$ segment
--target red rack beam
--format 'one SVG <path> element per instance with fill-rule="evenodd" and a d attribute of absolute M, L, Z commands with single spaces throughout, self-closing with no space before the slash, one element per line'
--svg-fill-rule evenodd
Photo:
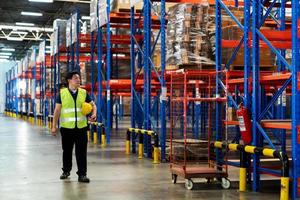
<path fill-rule="evenodd" d="M 290 41 L 270 41 L 270 42 L 275 48 L 280 49 L 291 49 L 292 45 L 292 42 Z M 237 47 L 240 41 L 238 40 L 226 40 L 222 39 L 222 48 L 233 48 Z M 259 47 L 262 48 L 269 48 L 269 47 L 264 41 L 260 40 L 260 44 Z M 251 49 L 252 45 L 251 40 L 249 40 L 249 46 Z M 241 46 L 244 47 L 244 45 Z"/>
<path fill-rule="evenodd" d="M 261 124 L 263 128 L 276 129 L 280 129 L 291 130 L 291 120 L 263 120 L 262 119 Z M 239 122 L 237 121 L 224 121 L 224 124 L 227 125 L 239 125 Z"/>

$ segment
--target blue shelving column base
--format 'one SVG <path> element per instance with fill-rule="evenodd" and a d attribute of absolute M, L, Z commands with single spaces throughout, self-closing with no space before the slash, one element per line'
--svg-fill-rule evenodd
<path fill-rule="evenodd" d="M 299 191 L 300 165 L 300 140 L 299 142 L 300 134 L 300 93 L 298 85 L 299 81 L 300 66 L 299 59 L 300 58 L 299 53 L 299 48 L 300 40 L 298 36 L 299 12 L 300 8 L 299 1 L 292 1 L 292 105 L 291 109 L 292 111 L 292 153 L 293 161 L 292 166 L 293 164 L 292 175 L 293 179 L 292 190 L 292 198 L 295 199 L 299 197 Z"/>

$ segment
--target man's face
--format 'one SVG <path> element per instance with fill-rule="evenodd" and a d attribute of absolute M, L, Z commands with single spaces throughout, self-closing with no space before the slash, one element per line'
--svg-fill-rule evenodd
<path fill-rule="evenodd" d="M 77 74 L 75 74 L 71 77 L 73 78 L 69 80 L 69 84 L 75 87 L 79 87 L 80 85 L 80 76 Z"/>

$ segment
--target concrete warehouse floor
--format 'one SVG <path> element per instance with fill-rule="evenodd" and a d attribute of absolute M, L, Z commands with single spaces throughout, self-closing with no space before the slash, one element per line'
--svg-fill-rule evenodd
<path fill-rule="evenodd" d="M 233 187 L 228 190 L 223 190 L 219 184 L 209 184 L 201 183 L 197 184 L 194 190 L 190 191 L 184 188 L 184 181 L 181 177 L 175 185 L 171 183 L 171 177 L 167 163 L 153 165 L 149 159 L 138 160 L 136 155 L 125 156 L 124 152 L 125 136 L 125 131 L 113 134 L 111 144 L 104 150 L 89 143 L 88 154 L 88 177 L 92 180 L 89 184 L 77 182 L 75 157 L 73 157 L 73 168 L 70 179 L 63 181 L 59 179 L 61 172 L 61 158 L 62 154 L 60 140 L 59 136 L 53 137 L 46 128 L 33 126 L 21 120 L 0 116 L 0 200 L 40 200 L 45 199 L 50 200 L 71 199 L 69 200 L 100 199 L 140 200 L 143 199 L 210 199 L 208 200 L 227 199 L 257 200 L 264 199 L 279 199 L 279 182 L 265 183 L 262 192 L 258 193 L 252 192 L 238 193 L 238 182 L 232 183 Z M 234 168 L 230 174 L 232 180 L 236 179 L 238 175 L 238 169 Z"/>

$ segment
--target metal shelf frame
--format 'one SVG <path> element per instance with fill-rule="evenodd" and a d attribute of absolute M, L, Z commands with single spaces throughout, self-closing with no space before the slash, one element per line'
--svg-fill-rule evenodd
<path fill-rule="evenodd" d="M 160 1 L 161 11 L 159 19 L 159 32 L 153 44 L 151 44 L 151 33 L 153 29 L 152 24 L 152 3 L 148 0 L 143 0 L 143 16 L 136 19 L 133 6 L 130 10 L 131 18 L 130 22 L 131 36 L 131 127 L 135 128 L 137 123 L 135 118 L 144 118 L 143 126 L 140 123 L 138 128 L 142 128 L 148 130 L 156 129 L 160 136 L 161 156 L 161 160 L 165 162 L 166 128 L 166 94 L 167 92 L 165 78 L 166 54 L 166 21 L 165 0 Z M 152 81 L 155 78 L 159 80 L 160 85 L 160 89 L 158 92 L 157 98 L 159 98 L 159 120 L 160 118 L 159 126 L 156 127 L 151 118 L 151 109 L 152 97 L 151 93 Z M 135 87 L 136 83 L 137 75 L 135 71 L 135 58 L 138 57 L 138 67 L 143 68 L 144 78 L 144 85 L 143 94 L 138 94 Z M 157 72 L 152 60 L 152 56 L 156 45 L 159 39 L 161 44 L 160 51 L 161 49 L 161 71 Z M 145 148 L 144 152 L 150 157 L 152 156 L 151 147 L 151 139 L 147 135 L 144 139 Z M 141 27 L 139 23 L 143 17 L 143 42 L 144 43 L 138 43 L 136 37 L 136 33 L 140 33 L 139 27 Z M 138 106 L 141 113 L 136 115 Z M 154 78 L 152 72 L 154 72 L 155 76 Z M 135 147 L 133 147 L 133 151 L 135 151 Z"/>
<path fill-rule="evenodd" d="M 240 93 L 245 93 L 239 98 L 248 109 L 252 111 L 252 132 L 253 138 L 252 145 L 262 147 L 265 141 L 269 147 L 286 152 L 286 133 L 284 129 L 291 128 L 292 158 L 292 198 L 296 200 L 299 196 L 300 160 L 299 162 L 300 145 L 298 140 L 300 120 L 300 109 L 299 105 L 300 101 L 299 82 L 299 73 L 300 69 L 299 62 L 299 38 L 298 34 L 299 30 L 298 26 L 299 10 L 299 2 L 292 1 L 292 4 L 286 4 L 286 1 L 281 0 L 277 0 L 270 2 L 266 0 L 261 1 L 257 0 L 252 1 L 248 0 L 244 0 L 244 21 L 243 26 L 234 16 L 222 0 L 216 0 L 216 72 L 219 73 L 216 83 L 217 85 L 216 95 L 220 95 L 223 92 L 228 93 L 228 100 L 236 108 L 240 101 L 236 101 L 232 94 L 228 92 L 228 85 L 223 83 L 221 74 L 222 68 L 221 57 L 222 59 L 222 49 L 224 43 L 222 40 L 222 22 L 221 9 L 224 9 L 227 13 L 238 25 L 244 34 L 241 40 L 230 47 L 236 47 L 234 52 L 224 68 L 228 71 L 230 65 L 236 56 L 240 48 L 244 47 L 244 62 L 243 89 Z M 289 71 L 290 75 L 277 87 L 278 89 L 271 97 L 267 97 L 261 82 L 266 76 L 260 72 L 260 49 L 268 46 L 277 57 L 277 72 Z M 261 121 L 267 118 L 267 114 L 276 119 L 281 120 L 286 119 L 286 106 L 283 102 L 283 98 L 286 98 L 287 88 L 291 88 L 291 124 L 289 127 L 286 122 L 274 121 L 269 123 Z M 260 188 L 260 173 L 265 170 L 259 167 L 260 159 L 259 155 L 254 155 L 252 164 L 253 172 L 253 190 L 257 192 Z M 282 34 L 283 38 L 275 38 L 271 30 L 270 32 L 260 29 L 264 24 L 265 20 L 270 17 L 279 25 L 277 33 Z M 221 104 L 216 104 L 216 135 L 217 140 L 222 139 L 222 135 L 221 126 L 222 122 L 220 117 L 221 108 Z M 281 142 L 279 146 L 273 143 L 268 134 L 264 128 L 272 128 L 275 134 L 279 135 Z M 286 7 L 292 7 L 292 14 L 291 29 L 287 29 L 286 22 Z M 292 60 L 291 65 L 287 60 L 285 50 L 290 48 L 292 49 Z M 280 43 L 287 40 L 292 45 L 280 46 L 275 46 L 276 42 Z M 270 87 L 277 79 L 279 83 L 280 77 L 274 76 L 273 81 L 269 82 Z M 277 7 L 278 15 L 274 16 L 269 13 Z M 289 36 L 283 36 L 287 31 L 291 32 Z M 220 161 L 223 159 L 218 157 Z"/>

